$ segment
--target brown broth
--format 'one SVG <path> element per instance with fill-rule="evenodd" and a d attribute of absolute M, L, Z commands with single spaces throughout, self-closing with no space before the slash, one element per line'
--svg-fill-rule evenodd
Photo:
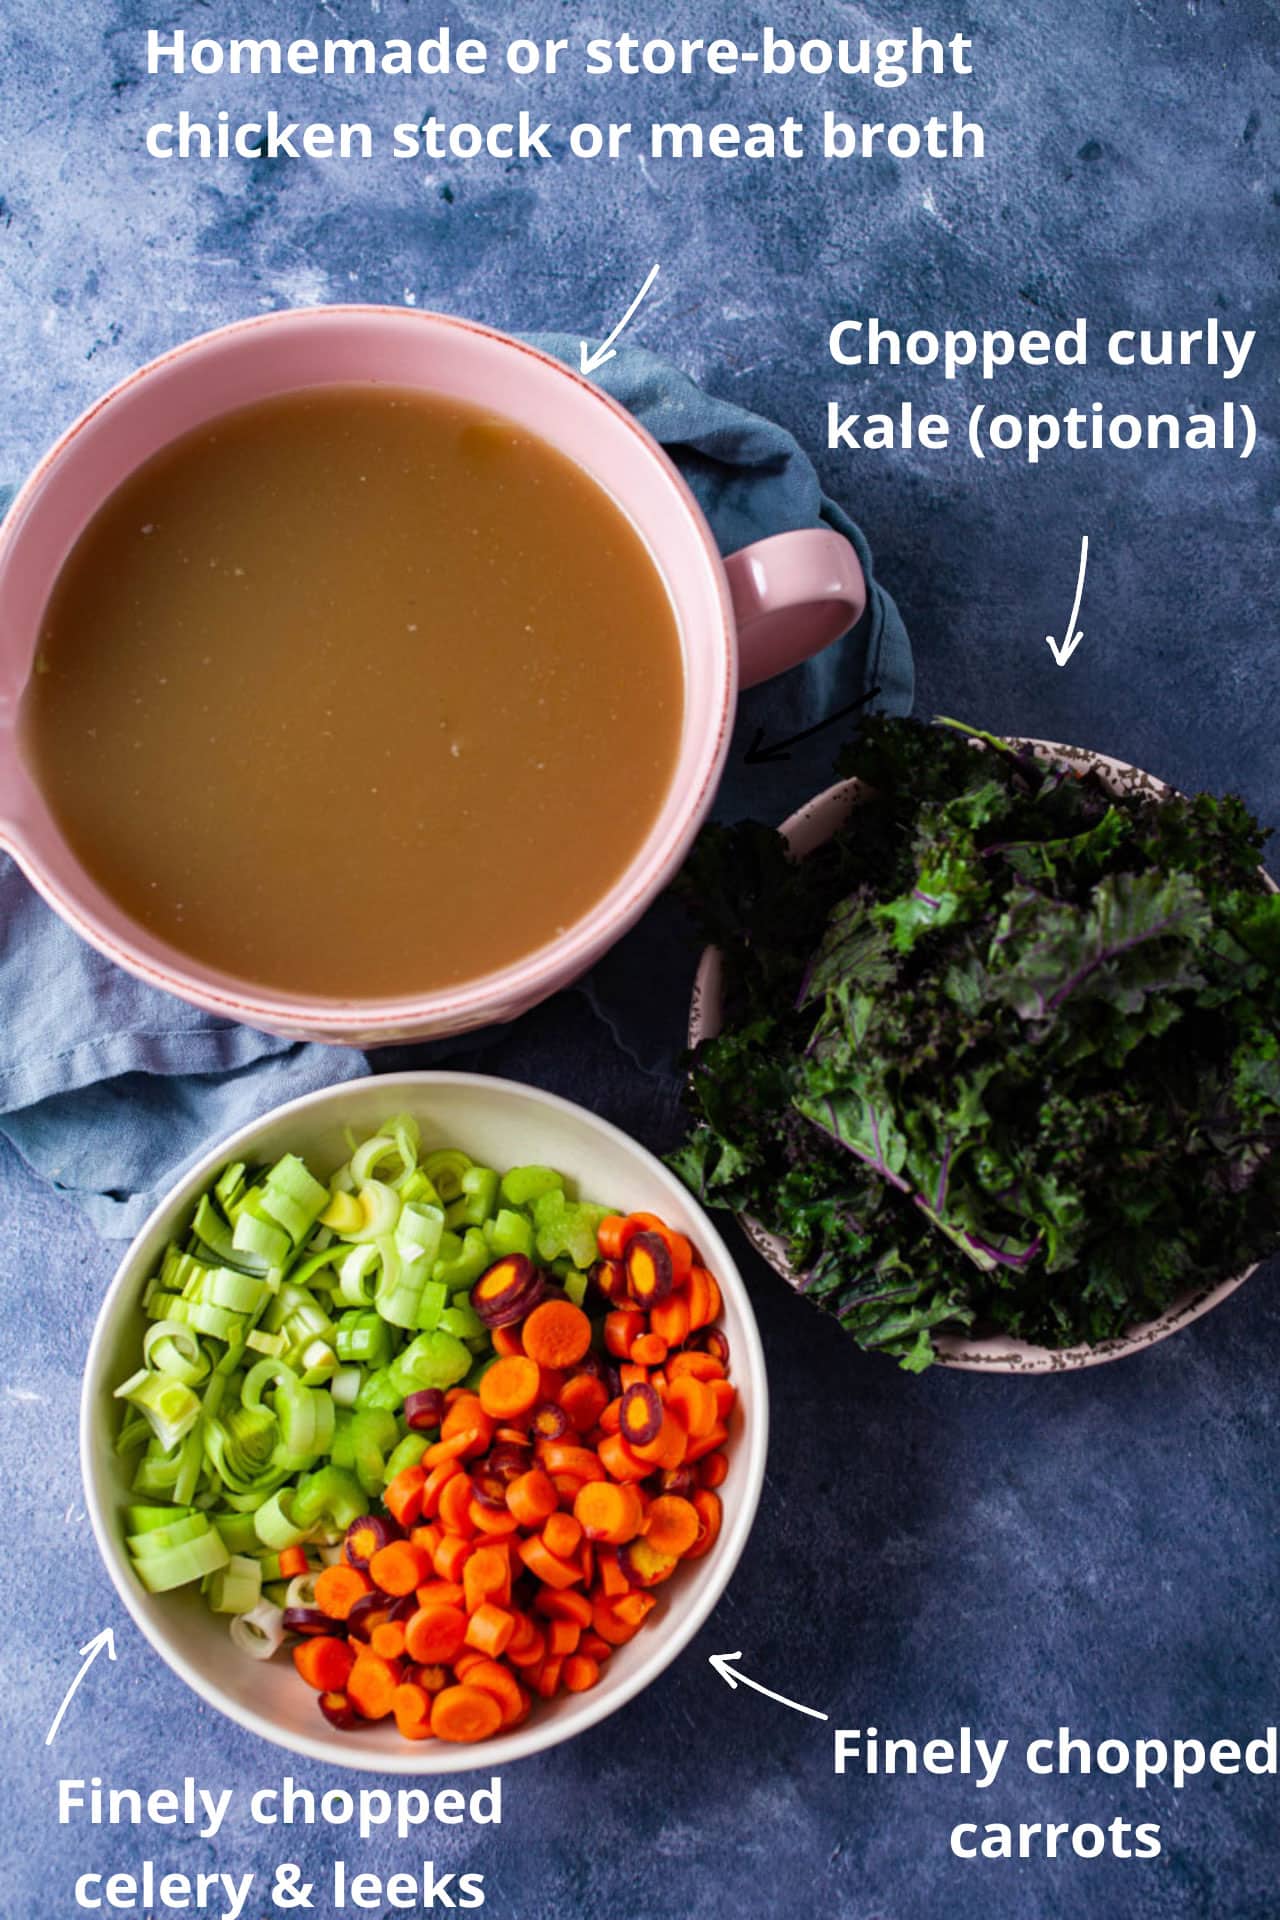
<path fill-rule="evenodd" d="M 265 987 L 322 996 L 391 997 L 446 986 L 519 960 L 583 916 L 623 873 L 657 816 L 675 764 L 684 701 L 679 636 L 667 590 L 637 531 L 601 487 L 559 451 L 509 422 L 446 398 L 377 387 L 332 387 L 280 396 L 225 416 L 173 442 L 128 478 L 100 509 L 66 560 L 48 605 L 23 720 L 32 765 L 65 836 L 88 872 L 133 919 L 199 962 Z"/>

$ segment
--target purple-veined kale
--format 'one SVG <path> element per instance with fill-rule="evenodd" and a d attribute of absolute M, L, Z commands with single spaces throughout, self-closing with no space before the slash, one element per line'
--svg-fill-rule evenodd
<path fill-rule="evenodd" d="M 704 935 L 725 953 L 725 1027 L 694 1054 L 689 1084 L 695 1125 L 673 1163 L 703 1200 L 748 1212 L 783 1238 L 801 1287 L 863 1344 L 916 1369 L 930 1363 L 936 1331 L 1000 1329 L 1052 1347 L 1099 1341 L 1157 1313 L 1181 1294 L 1238 1270 L 1280 1245 L 1280 896 L 1265 891 L 1257 872 L 1264 836 L 1239 799 L 1122 794 L 981 734 L 882 718 L 869 721 L 841 765 L 873 791 L 830 843 L 796 864 L 774 831 L 751 824 L 706 833 L 678 884 Z"/>

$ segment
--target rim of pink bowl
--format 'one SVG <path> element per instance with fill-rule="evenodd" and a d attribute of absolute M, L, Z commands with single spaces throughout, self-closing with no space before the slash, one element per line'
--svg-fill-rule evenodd
<path fill-rule="evenodd" d="M 564 933 L 505 968 L 423 994 L 364 999 L 286 994 L 201 967 L 158 938 L 139 944 L 122 936 L 43 870 L 38 854 L 24 843 L 20 821 L 0 824 L 0 850 L 11 853 L 41 896 L 89 944 L 135 976 L 204 1010 L 220 1013 L 265 1031 L 298 1031 L 341 1043 L 359 1029 L 360 1040 L 375 1044 L 382 1031 L 389 1040 L 414 1032 L 462 1031 L 509 1015 L 572 981 L 634 925 L 688 853 L 721 776 L 729 745 L 738 692 L 736 627 L 723 559 L 692 491 L 659 442 L 618 401 L 573 368 L 493 327 L 451 315 L 379 304 L 346 303 L 281 310 L 228 323 L 169 349 L 116 383 L 62 433 L 23 482 L 0 528 L 0 554 L 18 537 L 26 514 L 65 449 L 103 412 L 165 366 L 211 351 L 227 339 L 265 329 L 320 326 L 355 317 L 437 325 L 472 335 L 522 355 L 573 384 L 612 414 L 663 472 L 674 501 L 704 552 L 719 601 L 720 629 L 696 643 L 715 646 L 723 667 L 718 711 L 704 725 L 693 747 L 692 790 L 676 818 L 659 832 L 661 821 L 610 891 Z M 40 791 L 23 766 L 18 780 Z M 86 874 L 86 891 L 98 889 Z M 682 649 L 693 642 L 682 632 Z"/>
<path fill-rule="evenodd" d="M 1216 1307 L 1257 1271 L 1257 1261 L 1242 1272 L 1185 1293 L 1149 1322 L 1137 1323 L 1105 1341 L 1062 1349 L 1045 1347 L 1007 1335 L 940 1334 L 934 1337 L 937 1362 L 953 1370 L 992 1374 L 1051 1374 L 1101 1365 L 1153 1346 Z M 802 857 L 824 842 L 857 807 L 863 784 L 855 778 L 839 781 L 811 797 L 782 822 L 778 830 Z M 1009 744 L 1028 747 L 1071 767 L 1109 771 L 1113 777 L 1131 776 L 1147 790 L 1171 796 L 1177 791 L 1161 779 L 1111 755 L 1035 738 L 1008 736 Z M 719 1028 L 722 1009 L 718 950 L 705 948 L 698 968 L 688 1026 L 689 1045 Z M 743 1233 L 770 1268 L 794 1288 L 797 1276 L 783 1254 L 781 1240 L 750 1215 L 738 1214 Z M 1271 875 L 1259 868 L 1267 888 L 1280 891 Z"/>

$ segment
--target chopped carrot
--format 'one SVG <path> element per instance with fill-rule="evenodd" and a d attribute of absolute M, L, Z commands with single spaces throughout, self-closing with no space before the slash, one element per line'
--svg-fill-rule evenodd
<path fill-rule="evenodd" d="M 574 1376 L 565 1383 L 558 1402 L 574 1430 L 580 1435 L 589 1433 L 597 1423 L 609 1400 L 608 1390 L 600 1379 L 590 1374 L 585 1373 Z"/>
<path fill-rule="evenodd" d="M 439 1580 L 430 1580 L 416 1590 L 416 1597 L 420 1608 L 428 1608 L 434 1606 L 449 1606 L 461 1608 L 463 1601 L 463 1590 L 460 1584 Z"/>
<path fill-rule="evenodd" d="M 566 1588 L 577 1584 L 581 1579 L 580 1569 L 550 1552 L 540 1538 L 532 1537 L 524 1540 L 518 1549 L 520 1557 L 528 1571 L 545 1584 L 557 1588 Z"/>
<path fill-rule="evenodd" d="M 427 1473 L 421 1464 L 412 1464 L 393 1477 L 384 1490 L 382 1497 L 384 1505 L 402 1527 L 409 1529 L 416 1525 L 422 1514 Z"/>
<path fill-rule="evenodd" d="M 651 1502 L 645 1515 L 643 1532 L 645 1541 L 658 1553 L 678 1557 L 686 1553 L 700 1535 L 700 1517 L 692 1502 L 676 1495 L 663 1495 Z"/>
<path fill-rule="evenodd" d="M 496 1509 L 482 1505 L 477 1499 L 473 1499 L 468 1507 L 467 1514 L 472 1526 L 477 1532 L 495 1537 L 503 1537 L 514 1535 L 519 1525 L 514 1515 L 507 1509 Z"/>
<path fill-rule="evenodd" d="M 441 1426 L 441 1437 L 446 1439 L 466 1431 L 484 1432 L 486 1448 L 492 1436 L 492 1424 L 479 1396 L 469 1391 L 463 1391 L 449 1406 Z"/>
<path fill-rule="evenodd" d="M 468 1645 L 490 1658 L 497 1660 L 505 1651 L 515 1631 L 515 1617 L 510 1611 L 486 1600 L 471 1614 L 467 1624 L 466 1639 Z"/>
<path fill-rule="evenodd" d="M 537 1363 L 522 1354 L 496 1359 L 486 1370 L 480 1382 L 479 1398 L 485 1412 L 495 1423 L 517 1418 L 530 1412 L 541 1398 L 541 1375 Z"/>
<path fill-rule="evenodd" d="M 440 1497 L 447 1482 L 463 1469 L 457 1457 L 451 1455 L 432 1467 L 425 1482 L 423 1490 L 423 1515 L 428 1518 L 434 1518 L 438 1511 Z"/>
<path fill-rule="evenodd" d="M 716 1401 L 718 1417 L 722 1423 L 726 1422 L 736 1402 L 737 1396 L 736 1389 L 728 1379 L 718 1379 L 710 1383 L 712 1393 Z"/>
<path fill-rule="evenodd" d="M 410 1535 L 411 1540 L 430 1556 L 434 1555 L 435 1550 L 443 1536 L 444 1529 L 435 1522 L 415 1526 Z"/>
<path fill-rule="evenodd" d="M 557 1495 L 559 1506 L 566 1511 L 571 1511 L 577 1492 L 585 1482 L 578 1476 L 570 1473 L 558 1472 L 550 1476 Z"/>
<path fill-rule="evenodd" d="M 502 1710 L 502 1726 L 511 1726 L 522 1714 L 524 1703 L 523 1689 L 510 1671 L 498 1661 L 483 1658 L 468 1666 L 467 1684 L 492 1695 Z"/>
<path fill-rule="evenodd" d="M 406 1650 L 410 1659 L 422 1665 L 449 1665 L 461 1650 L 466 1638 L 467 1617 L 459 1606 L 433 1604 L 419 1609 L 409 1620 L 406 1627 Z"/>
<path fill-rule="evenodd" d="M 369 1645 L 373 1653 L 389 1661 L 400 1658 L 406 1651 L 406 1633 L 404 1623 L 394 1620 L 386 1620 L 375 1625 L 369 1637 Z"/>
<path fill-rule="evenodd" d="M 725 1368 L 712 1354 L 696 1350 L 685 1350 L 673 1356 L 668 1365 L 668 1372 L 672 1379 L 684 1374 L 690 1374 L 704 1381 L 713 1380 L 724 1377 Z"/>
<path fill-rule="evenodd" d="M 344 1539 L 342 1551 L 344 1561 L 350 1565 L 355 1565 L 357 1560 L 365 1562 L 384 1540 L 386 1529 L 370 1516 L 366 1515 L 360 1517 L 348 1531 Z"/>
<path fill-rule="evenodd" d="M 707 1324 L 710 1319 L 710 1292 L 706 1270 L 695 1263 L 692 1269 L 683 1297 L 687 1313 L 686 1335 Z"/>
<path fill-rule="evenodd" d="M 544 1699 L 554 1698 L 560 1686 L 563 1661 L 548 1655 L 533 1677 L 534 1690 Z"/>
<path fill-rule="evenodd" d="M 579 1653 L 601 1664 L 608 1659 L 613 1650 L 610 1644 L 594 1632 L 584 1632 L 579 1643 Z"/>
<path fill-rule="evenodd" d="M 431 1722 L 431 1694 L 419 1684 L 406 1681 L 395 1688 L 392 1698 L 392 1709 L 398 1730 L 402 1737 L 411 1740 L 420 1740 L 432 1737 Z"/>
<path fill-rule="evenodd" d="M 624 1544 L 639 1534 L 644 1516 L 641 1500 L 634 1486 L 603 1481 L 590 1483 L 582 1488 L 575 1503 L 575 1517 L 588 1539 L 614 1545 Z"/>
<path fill-rule="evenodd" d="M 599 1459 L 609 1476 L 617 1482 L 644 1480 L 652 1469 L 650 1464 L 639 1458 L 619 1432 L 602 1439 L 597 1451 Z"/>
<path fill-rule="evenodd" d="M 281 1580 L 289 1580 L 306 1575 L 309 1570 L 309 1562 L 305 1548 L 299 1545 L 283 1549 L 279 1556 L 279 1572 Z"/>
<path fill-rule="evenodd" d="M 600 1667 L 596 1660 L 585 1655 L 575 1653 L 565 1661 L 563 1672 L 563 1684 L 568 1691 L 576 1693 L 588 1690 L 598 1683 L 600 1676 Z"/>
<path fill-rule="evenodd" d="M 565 1560 L 570 1560 L 577 1551 L 582 1541 L 582 1526 L 571 1513 L 558 1512 L 548 1517 L 540 1536 L 550 1552 Z"/>
<path fill-rule="evenodd" d="M 337 1563 L 323 1569 L 317 1578 L 315 1586 L 315 1605 L 330 1618 L 339 1621 L 346 1620 L 355 1602 L 373 1589 L 375 1583 L 368 1573 L 356 1568 Z"/>
<path fill-rule="evenodd" d="M 597 1230 L 597 1245 L 600 1253 L 606 1260 L 617 1261 L 622 1259 L 629 1239 L 642 1229 L 638 1224 L 633 1227 L 627 1217 L 609 1214 L 600 1224 Z"/>
<path fill-rule="evenodd" d="M 301 1678 L 317 1692 L 344 1692 L 355 1659 L 354 1652 L 345 1640 L 336 1636 L 320 1635 L 300 1640 L 292 1649 L 293 1662 Z"/>
<path fill-rule="evenodd" d="M 499 1730 L 503 1716 L 501 1706 L 492 1694 L 470 1684 L 460 1684 L 445 1689 L 433 1697 L 431 1711 L 431 1731 L 439 1738 L 446 1741 L 469 1743 L 487 1738 Z"/>
<path fill-rule="evenodd" d="M 613 1611 L 616 1618 L 625 1624 L 637 1628 L 641 1625 L 656 1603 L 656 1597 L 649 1593 L 635 1591 L 618 1599 L 613 1605 Z"/>
<path fill-rule="evenodd" d="M 630 1579 L 616 1551 L 606 1551 L 601 1548 L 598 1558 L 599 1587 L 605 1598 L 613 1600 L 630 1590 Z"/>
<path fill-rule="evenodd" d="M 576 1623 L 566 1620 L 555 1620 L 550 1623 L 546 1637 L 548 1653 L 554 1657 L 563 1658 L 575 1653 L 583 1630 Z"/>
<path fill-rule="evenodd" d="M 649 1331 L 639 1336 L 633 1343 L 631 1351 L 631 1360 L 645 1368 L 662 1366 L 668 1355 L 668 1342 L 655 1331 Z M 652 1324 L 653 1314 L 650 1318 Z"/>
<path fill-rule="evenodd" d="M 547 1473 L 541 1467 L 535 1467 L 511 1482 L 507 1489 L 508 1507 L 521 1526 L 530 1529 L 539 1528 L 556 1509 L 558 1502 L 555 1488 Z"/>
<path fill-rule="evenodd" d="M 442 1580 L 455 1581 L 461 1579 L 465 1565 L 476 1548 L 474 1540 L 456 1534 L 446 1533 L 435 1553 L 432 1562 L 435 1574 Z"/>
<path fill-rule="evenodd" d="M 687 1453 L 688 1441 L 685 1432 L 671 1414 L 664 1411 L 661 1428 L 654 1439 L 642 1444 L 628 1442 L 637 1459 L 649 1467 L 670 1468 L 680 1465 Z"/>
<path fill-rule="evenodd" d="M 473 1497 L 473 1489 L 470 1477 L 465 1471 L 460 1471 L 447 1481 L 441 1493 L 438 1505 L 439 1517 L 442 1525 L 447 1531 L 467 1536 L 476 1531 L 470 1517 L 470 1509 Z"/>
<path fill-rule="evenodd" d="M 712 1430 L 717 1420 L 717 1406 L 712 1386 L 690 1374 L 681 1374 L 671 1381 L 668 1388 L 666 1404 L 673 1417 L 690 1438 L 699 1438 Z"/>
<path fill-rule="evenodd" d="M 689 1442 L 685 1456 L 685 1461 L 690 1464 L 698 1462 L 707 1455 L 723 1447 L 728 1437 L 727 1428 L 718 1422 L 709 1432 Z"/>
<path fill-rule="evenodd" d="M 633 1341 L 645 1330 L 645 1319 L 643 1314 L 633 1306 L 612 1309 L 605 1317 L 603 1329 L 604 1344 L 609 1354 L 620 1360 L 628 1359 Z"/>
<path fill-rule="evenodd" d="M 597 1453 L 594 1449 L 560 1440 L 540 1443 L 538 1450 L 539 1460 L 548 1475 L 571 1474 L 580 1480 L 602 1479 L 605 1475 Z"/>
<path fill-rule="evenodd" d="M 690 1331 L 691 1319 L 689 1304 L 684 1293 L 674 1293 L 666 1299 L 655 1304 L 650 1310 L 650 1336 L 661 1338 L 668 1350 L 680 1347 Z"/>
<path fill-rule="evenodd" d="M 722 1506 L 718 1495 L 710 1489 L 700 1489 L 692 1496 L 692 1504 L 699 1515 L 700 1530 L 696 1543 L 685 1552 L 684 1559 L 697 1559 L 709 1552 L 719 1534 L 722 1522 Z"/>
<path fill-rule="evenodd" d="M 518 1326 L 506 1326 L 493 1329 L 491 1336 L 495 1352 L 501 1358 L 522 1355 L 524 1350 Z"/>
<path fill-rule="evenodd" d="M 638 1623 L 634 1625 L 622 1620 L 614 1608 L 631 1596 L 626 1594 L 620 1601 L 612 1601 L 602 1598 L 597 1600 L 593 1608 L 593 1631 L 608 1643 L 615 1647 L 626 1644 L 638 1629 Z"/>
<path fill-rule="evenodd" d="M 673 1284 L 678 1289 L 685 1285 L 693 1265 L 693 1251 L 691 1243 L 686 1237 L 670 1227 L 656 1215 L 642 1212 L 628 1216 L 628 1227 L 635 1223 L 634 1229 L 628 1236 L 628 1244 L 640 1233 L 654 1233 L 665 1243 L 671 1262 Z"/>
<path fill-rule="evenodd" d="M 523 1670 L 537 1667 L 545 1657 L 546 1647 L 545 1636 L 541 1629 L 534 1626 L 530 1640 L 517 1644 L 515 1637 L 507 1647 L 506 1660 L 513 1666 Z"/>
<path fill-rule="evenodd" d="M 477 1650 L 465 1647 L 453 1663 L 453 1674 L 458 1681 L 465 1680 L 473 1667 L 484 1662 L 487 1657 Z"/>
<path fill-rule="evenodd" d="M 698 1462 L 698 1476 L 701 1487 L 709 1489 L 716 1489 L 724 1483 L 728 1473 L 728 1458 L 722 1450 L 710 1452 Z"/>
<path fill-rule="evenodd" d="M 591 1324 L 587 1314 L 567 1300 L 549 1299 L 539 1303 L 523 1323 L 522 1338 L 526 1354 L 541 1366 L 562 1369 L 579 1362 L 590 1348 Z"/>
<path fill-rule="evenodd" d="M 407 1596 L 426 1580 L 431 1570 L 431 1560 L 423 1549 L 408 1540 L 390 1542 L 371 1558 L 369 1570 L 374 1583 L 386 1593 L 399 1597 Z"/>
<path fill-rule="evenodd" d="M 361 1717 L 372 1720 L 387 1718 L 393 1712 L 393 1697 L 402 1677 L 397 1666 L 371 1653 L 361 1652 L 353 1663 L 345 1686 L 350 1704 Z"/>
<path fill-rule="evenodd" d="M 621 1394 L 607 1403 L 599 1418 L 599 1428 L 604 1435 L 616 1434 L 620 1431 L 621 1417 Z"/>
<path fill-rule="evenodd" d="M 550 1620 L 567 1620 L 584 1628 L 590 1624 L 592 1611 L 591 1603 L 586 1594 L 575 1589 L 557 1590 L 545 1586 L 539 1593 L 534 1604 L 538 1613 Z"/>
<path fill-rule="evenodd" d="M 463 1573 L 464 1605 L 468 1615 L 489 1600 L 505 1606 L 509 1602 L 512 1584 L 512 1571 L 509 1553 L 505 1545 L 485 1544 L 477 1548 L 468 1561 Z"/>
<path fill-rule="evenodd" d="M 437 1440 L 422 1455 L 422 1464 L 429 1469 L 434 1469 L 446 1461 L 457 1461 L 465 1454 L 473 1449 L 476 1436 L 474 1430 L 468 1429 Z"/>

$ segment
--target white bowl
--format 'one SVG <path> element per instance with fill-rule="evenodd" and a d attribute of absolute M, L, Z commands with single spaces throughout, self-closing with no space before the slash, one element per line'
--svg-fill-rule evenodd
<path fill-rule="evenodd" d="M 1146 1349 L 1218 1306 L 1256 1270 L 1256 1264 L 1242 1272 L 1185 1293 L 1155 1318 L 1096 1344 L 1057 1349 L 1031 1343 L 1002 1332 L 984 1335 L 945 1332 L 934 1337 L 938 1363 L 955 1369 L 993 1373 L 1052 1373 L 1097 1365 Z M 802 859 L 838 832 L 868 795 L 864 784 L 854 778 L 830 786 L 790 816 L 779 828 L 795 858 Z M 1161 799 L 1171 798 L 1176 790 L 1149 773 L 1107 755 L 1035 739 L 1013 739 L 1010 744 L 1024 746 L 1079 773 L 1093 772 L 1116 794 L 1139 792 Z M 723 1015 L 722 956 L 717 948 L 706 948 L 701 956 L 691 1004 L 688 1034 L 690 1047 L 719 1033 Z M 770 1267 L 795 1288 L 799 1278 L 788 1262 L 782 1240 L 748 1214 L 739 1217 L 745 1234 Z M 1274 892 L 1277 884 L 1260 869 L 1261 882 Z"/>
<path fill-rule="evenodd" d="M 88 1355 L 81 1404 L 81 1455 L 87 1507 L 98 1546 L 122 1602 L 156 1653 L 209 1704 L 268 1741 L 309 1757 L 357 1770 L 424 1775 L 497 1768 L 556 1745 L 607 1717 L 634 1697 L 673 1661 L 704 1623 L 723 1591 L 745 1545 L 759 1500 L 767 1451 L 768 1399 L 762 1348 L 745 1286 L 715 1226 L 679 1181 L 652 1155 L 609 1123 L 559 1097 L 509 1081 L 462 1073 L 420 1072 L 370 1077 L 292 1100 L 216 1144 L 157 1208 L 126 1253 L 102 1304 Z M 286 1654 L 261 1663 L 238 1653 L 229 1640 L 226 1621 L 210 1614 L 195 1589 L 155 1597 L 145 1592 L 130 1566 L 124 1543 L 123 1507 L 129 1502 L 128 1478 L 114 1449 L 119 1413 L 111 1391 L 138 1365 L 143 1327 L 141 1292 L 169 1238 L 185 1229 L 197 1197 L 224 1165 L 237 1159 L 269 1160 L 293 1149 L 323 1176 L 349 1157 L 343 1129 L 366 1133 L 402 1110 L 415 1115 L 429 1144 L 454 1144 L 498 1168 L 531 1162 L 550 1164 L 573 1178 L 581 1194 L 633 1210 L 654 1210 L 695 1241 L 720 1284 L 738 1402 L 731 1423 L 722 1533 L 710 1553 L 658 1589 L 658 1604 L 635 1639 L 612 1654 L 595 1689 L 543 1703 L 515 1731 L 475 1745 L 404 1741 L 389 1721 L 345 1733 L 328 1727 Z"/>

